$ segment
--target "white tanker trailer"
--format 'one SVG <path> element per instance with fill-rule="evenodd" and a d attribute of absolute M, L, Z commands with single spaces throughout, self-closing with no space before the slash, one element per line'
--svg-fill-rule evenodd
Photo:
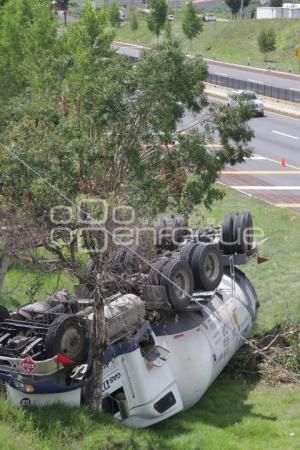
<path fill-rule="evenodd" d="M 206 241 L 196 242 L 192 239 L 181 248 L 166 252 L 153 263 L 148 278 L 140 293 L 118 294 L 107 299 L 105 309 L 106 324 L 110 344 L 104 353 L 103 398 L 103 408 L 125 425 L 142 428 L 157 423 L 193 406 L 198 401 L 243 343 L 255 320 L 259 303 L 254 289 L 249 279 L 233 265 L 245 263 L 257 253 L 248 229 L 252 227 L 251 215 L 243 213 L 229 215 L 223 222 L 222 230 L 201 232 Z M 44 301 L 30 304 L 8 314 L 2 307 L 0 329 L 0 377 L 6 384 L 8 400 L 17 405 L 44 405 L 60 402 L 77 406 L 84 403 L 91 374 L 91 335 L 93 316 L 91 299 L 71 299 L 65 291 Z M 251 238 L 249 243 L 245 238 L 247 229 Z M 238 229 L 243 239 L 242 243 L 237 237 Z M 130 261 L 134 267 L 134 258 Z"/>

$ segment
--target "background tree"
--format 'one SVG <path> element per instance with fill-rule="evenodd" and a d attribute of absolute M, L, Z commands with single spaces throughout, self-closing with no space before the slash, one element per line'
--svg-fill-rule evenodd
<path fill-rule="evenodd" d="M 138 20 L 137 15 L 134 11 L 130 16 L 130 26 L 133 31 L 136 31 L 138 28 Z"/>
<path fill-rule="evenodd" d="M 149 0 L 149 7 L 151 11 L 151 13 L 147 18 L 148 26 L 149 30 L 153 32 L 157 37 L 157 43 L 161 32 L 166 22 L 168 8 L 167 3 L 165 0 Z"/>
<path fill-rule="evenodd" d="M 273 7 L 282 7 L 283 3 L 283 0 L 271 0 L 270 6 Z"/>
<path fill-rule="evenodd" d="M 197 15 L 197 10 L 193 4 L 192 1 L 189 1 L 184 11 L 184 15 L 182 25 L 183 32 L 190 41 L 190 46 L 191 44 L 193 39 L 202 31 L 203 25 L 202 21 L 201 20 Z"/>
<path fill-rule="evenodd" d="M 267 57 L 268 53 L 274 51 L 276 48 L 276 34 L 274 29 L 270 28 L 271 29 L 265 29 L 261 30 L 257 37 L 257 40 L 260 52 L 264 54 L 264 60 L 267 61 Z"/>
<path fill-rule="evenodd" d="M 120 13 L 118 5 L 114 2 L 113 2 L 110 7 L 109 10 L 109 18 L 110 22 L 113 27 L 119 27 L 121 22 L 120 15 Z"/>
<path fill-rule="evenodd" d="M 69 0 L 56 0 L 56 6 L 57 10 L 63 11 L 64 17 L 64 24 L 66 27 L 67 23 L 67 15 L 69 4 Z"/>
<path fill-rule="evenodd" d="M 167 40 L 173 39 L 172 38 L 172 22 L 168 20 L 167 20 L 164 26 L 164 33 Z"/>
<path fill-rule="evenodd" d="M 233 18 L 236 19 L 236 16 L 239 11 L 240 11 L 241 7 L 241 0 L 225 0 L 226 5 L 230 8 L 232 15 Z M 245 9 L 249 4 L 250 2 L 250 0 L 244 0 L 244 2 L 243 4 Z"/>

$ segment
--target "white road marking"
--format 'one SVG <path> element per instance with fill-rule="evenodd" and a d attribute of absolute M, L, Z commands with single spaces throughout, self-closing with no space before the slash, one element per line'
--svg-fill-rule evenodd
<path fill-rule="evenodd" d="M 300 139 L 299 138 L 295 136 L 290 135 L 285 133 L 274 130 L 272 130 L 272 133 L 280 135 L 286 137 L 296 140 Z"/>
<path fill-rule="evenodd" d="M 268 160 L 268 158 L 263 156 L 257 155 L 258 154 L 254 155 L 248 158 L 248 160 Z"/>
<path fill-rule="evenodd" d="M 275 202 L 275 206 L 285 208 L 300 208 L 300 203 L 284 203 L 276 204 Z"/>
<path fill-rule="evenodd" d="M 263 85 L 265 83 L 256 80 L 250 79 L 248 79 L 246 80 L 254 83 Z"/>
<path fill-rule="evenodd" d="M 268 157 L 265 157 L 265 159 L 271 162 L 273 162 L 280 165 L 283 163 L 280 161 L 278 161 Z M 286 167 L 289 168 L 300 170 L 300 167 L 288 164 L 289 163 L 286 163 Z"/>
<path fill-rule="evenodd" d="M 258 186 L 254 185 L 248 186 L 241 186 L 233 185 L 229 187 L 239 190 L 300 190 L 300 186 Z"/>

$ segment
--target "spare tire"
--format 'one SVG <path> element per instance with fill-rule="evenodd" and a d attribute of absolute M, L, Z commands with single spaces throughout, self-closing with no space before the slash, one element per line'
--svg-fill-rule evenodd
<path fill-rule="evenodd" d="M 124 260 L 124 270 L 130 270 L 134 272 L 140 272 L 145 273 L 149 271 L 149 267 L 148 260 L 153 258 L 153 254 L 149 255 L 149 250 L 139 245 L 130 245 L 127 249 Z"/>
<path fill-rule="evenodd" d="M 188 304 L 190 303 L 194 288 L 194 279 L 193 274 L 189 265 L 184 261 L 176 260 L 172 259 L 162 268 L 161 284 L 166 287 L 166 289 L 169 301 L 175 309 L 179 311 L 183 311 Z"/>
<path fill-rule="evenodd" d="M 76 363 L 83 363 L 86 357 L 88 350 L 88 345 L 87 328 L 85 320 L 81 317 L 72 315 L 64 314 L 55 319 L 50 326 L 47 332 L 45 340 L 45 350 L 48 358 L 52 357 L 59 353 L 71 359 Z"/>
<path fill-rule="evenodd" d="M 0 323 L 6 320 L 6 319 L 10 319 L 10 314 L 6 307 L 0 305 Z"/>
<path fill-rule="evenodd" d="M 224 254 L 233 254 L 235 251 L 233 227 L 234 225 L 234 220 L 237 214 L 238 213 L 230 213 L 230 214 L 224 217 L 221 227 L 221 243 Z"/>
<path fill-rule="evenodd" d="M 217 244 L 198 244 L 198 245 L 194 252 L 191 265 L 194 276 L 196 288 L 202 290 L 210 291 L 216 289 L 220 283 L 224 272 L 222 259 L 222 255 L 219 248 Z"/>

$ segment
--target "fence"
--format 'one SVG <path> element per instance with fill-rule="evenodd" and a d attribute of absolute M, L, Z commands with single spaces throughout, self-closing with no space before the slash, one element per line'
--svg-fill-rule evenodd
<path fill-rule="evenodd" d="M 287 89 L 266 85 L 262 83 L 236 79 L 211 73 L 209 73 L 207 79 L 208 82 L 212 83 L 226 87 L 239 90 L 251 90 L 256 92 L 257 94 L 274 98 L 289 101 L 296 103 L 300 103 L 300 90 Z"/>

